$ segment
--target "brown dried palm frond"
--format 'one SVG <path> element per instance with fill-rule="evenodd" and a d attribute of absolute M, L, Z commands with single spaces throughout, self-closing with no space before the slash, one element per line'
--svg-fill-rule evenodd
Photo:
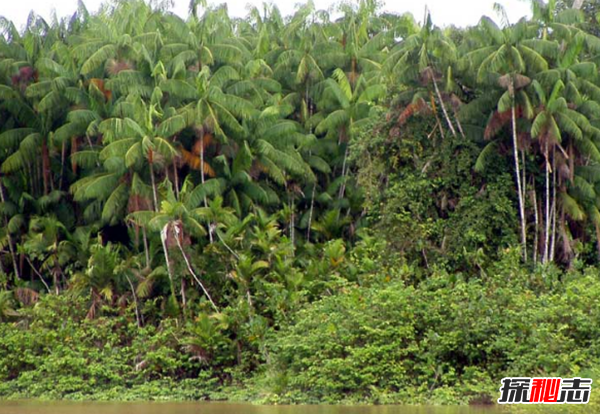
<path fill-rule="evenodd" d="M 415 101 L 408 105 L 406 107 L 400 114 L 398 118 L 398 123 L 403 126 L 410 118 L 416 115 L 422 115 L 431 113 L 431 109 L 427 103 L 423 98 L 419 98 L 415 100 Z"/>
<path fill-rule="evenodd" d="M 509 109 L 508 111 L 500 112 L 497 111 L 493 112 L 486 126 L 484 133 L 484 138 L 488 140 L 492 138 L 498 134 L 505 126 L 510 124 L 511 120 L 511 112 Z"/>
<path fill-rule="evenodd" d="M 204 135 L 197 131 L 197 136 L 200 135 L 194 144 L 191 152 L 199 156 L 204 149 L 205 152 L 207 147 L 211 146 L 214 140 L 214 136 L 210 133 L 204 133 Z"/>
<path fill-rule="evenodd" d="M 508 90 L 512 93 L 515 92 L 510 90 L 513 85 L 515 90 L 523 89 L 531 83 L 531 79 L 526 76 L 518 74 L 513 75 L 508 73 L 507 75 L 501 76 L 498 80 L 498 84 L 503 88 Z"/>
<path fill-rule="evenodd" d="M 184 149 L 180 149 L 183 162 L 191 168 L 195 170 L 201 170 L 202 164 L 200 157 L 192 152 L 188 151 Z M 215 171 L 208 162 L 204 159 L 204 173 L 210 177 L 215 177 Z"/>
<path fill-rule="evenodd" d="M 92 78 L 91 80 L 90 78 L 90 84 L 92 84 L 101 91 L 104 95 L 107 101 L 110 101 L 112 97 L 112 91 L 106 89 L 105 83 L 103 79 L 96 78 Z"/>

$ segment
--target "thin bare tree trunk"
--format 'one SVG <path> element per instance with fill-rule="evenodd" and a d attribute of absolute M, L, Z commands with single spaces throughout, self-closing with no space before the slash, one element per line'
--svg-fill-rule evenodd
<path fill-rule="evenodd" d="M 251 310 L 253 307 L 253 303 L 249 288 L 246 292 L 247 300 L 248 303 Z"/>
<path fill-rule="evenodd" d="M 553 181 L 552 188 L 553 195 L 552 208 L 552 214 L 551 212 L 553 222 L 552 223 L 552 233 L 550 251 L 550 261 L 553 262 L 555 255 L 556 231 L 557 207 L 556 189 L 557 185 L 556 180 L 556 169 L 554 153 L 555 151 L 553 148 L 552 167 Z"/>
<path fill-rule="evenodd" d="M 537 264 L 537 260 L 539 244 L 539 219 L 538 208 L 537 197 L 535 189 L 535 180 L 533 183 L 531 193 L 532 201 L 534 209 L 535 231 L 534 241 L 533 248 L 533 261 L 534 265 Z"/>
<path fill-rule="evenodd" d="M 174 279 L 169 256 L 167 242 L 167 231 L 168 223 L 161 231 L 161 242 L 163 249 L 168 274 L 170 282 L 171 292 L 173 298 L 176 304 L 177 302 L 175 291 Z M 154 211 L 157 212 L 159 211 L 158 201 L 158 197 L 155 179 L 154 174 L 153 163 L 151 161 L 149 165 L 151 180 L 153 195 L 154 207 Z"/>
<path fill-rule="evenodd" d="M 584 1 L 585 0 L 574 0 L 572 8 L 575 9 L 580 10 L 582 8 Z"/>
<path fill-rule="evenodd" d="M 573 255 L 572 248 L 570 241 L 569 232 L 567 231 L 566 220 L 566 214 L 564 208 L 561 208 L 561 217 L 559 225 L 559 230 L 562 241 L 563 260 L 566 260 L 568 264 L 568 269 L 572 268 Z"/>
<path fill-rule="evenodd" d="M 545 170 L 545 190 L 546 194 L 545 207 L 546 220 L 545 239 L 543 262 L 545 265 L 549 259 L 550 233 L 551 228 L 550 195 L 550 165 L 548 148 L 548 144 L 546 141 L 545 150 L 546 155 L 545 160 L 546 167 Z"/>
<path fill-rule="evenodd" d="M 173 300 L 177 303 L 175 292 L 175 287 L 174 283 L 173 272 L 171 266 L 168 250 L 167 242 L 167 233 L 169 224 L 167 223 L 161 231 L 161 241 L 163 249 L 168 274 L 170 282 L 171 293 Z"/>
<path fill-rule="evenodd" d="M 460 133 L 462 138 L 465 139 L 466 137 L 461 123 L 457 111 L 454 111 L 455 120 L 457 125 L 457 127 Z"/>
<path fill-rule="evenodd" d="M 429 68 L 435 91 L 439 101 L 443 113 L 449 128 L 451 131 L 454 137 L 457 137 L 456 132 L 450 119 L 447 110 L 443 101 L 442 96 L 438 87 L 436 79 L 432 69 L 430 68 Z"/>
<path fill-rule="evenodd" d="M 152 188 L 153 196 L 154 208 L 155 212 L 158 212 L 159 210 L 158 198 L 156 184 L 154 174 L 153 164 L 151 161 L 149 164 L 150 175 Z"/>
<path fill-rule="evenodd" d="M 522 252 L 524 261 L 527 261 L 526 231 L 525 210 L 522 190 L 518 150 L 517 128 L 516 123 L 516 113 L 514 99 L 511 107 L 512 123 L 513 151 L 515 166 L 515 172 L 517 184 L 517 190 L 518 196 L 521 227 L 521 236 Z"/>
<path fill-rule="evenodd" d="M 206 289 L 194 271 L 188 258 L 181 244 L 179 239 L 179 235 L 174 228 L 174 233 L 173 235 L 186 264 L 188 270 L 195 280 L 197 282 L 208 299 L 216 312 L 220 312 Z"/>
<path fill-rule="evenodd" d="M 201 183 L 204 187 L 205 182 L 205 178 L 204 165 L 205 167 L 204 158 L 204 130 L 202 127 L 201 132 L 201 146 L 200 150 L 201 172 Z M 213 237 L 212 230 L 211 232 L 209 228 L 209 241 L 211 244 L 214 242 Z M 208 208 L 208 205 L 206 195 L 204 195 L 204 199 L 203 200 L 205 208 Z"/>
<path fill-rule="evenodd" d="M 522 148 L 521 152 L 522 168 L 522 174 L 523 194 L 523 199 L 526 200 L 527 198 L 527 190 L 526 169 L 526 163 L 525 152 Z"/>
<path fill-rule="evenodd" d="M 51 289 L 44 279 L 43 278 L 43 277 L 27 256 L 25 256 L 26 260 L 34 272 L 39 278 L 46 288 L 49 294 L 53 293 L 52 292 Z M 59 293 L 57 289 L 57 294 Z"/>
<path fill-rule="evenodd" d="M 185 291 L 186 287 L 185 278 L 182 278 L 181 281 L 181 288 L 182 304 L 183 308 L 186 308 L 187 306 L 187 300 Z"/>
<path fill-rule="evenodd" d="M 343 179 L 338 196 L 338 200 L 343 198 L 345 194 L 346 184 L 346 179 L 348 174 L 347 159 L 349 152 L 349 143 L 347 143 L 346 149 L 345 151 L 342 169 L 342 177 Z"/>
<path fill-rule="evenodd" d="M 238 254 L 229 246 L 221 236 L 217 230 L 217 224 L 215 223 L 210 225 L 212 226 L 210 228 L 212 232 L 213 230 L 221 242 L 226 248 L 236 259 L 240 260 L 240 258 Z"/>
<path fill-rule="evenodd" d="M 430 99 L 432 107 L 433 112 L 436 119 L 436 122 L 440 131 L 440 133 L 442 137 L 442 139 L 445 139 L 445 134 L 440 120 L 438 114 L 437 107 L 435 104 L 435 100 L 433 95 L 430 91 Z"/>
<path fill-rule="evenodd" d="M 175 195 L 177 200 L 179 200 L 180 195 L 179 188 L 179 184 L 178 171 L 176 163 L 176 160 L 173 164 L 174 183 L 175 187 Z"/>
<path fill-rule="evenodd" d="M 59 281 L 56 273 L 52 272 L 54 286 L 56 295 L 58 295 L 60 294 L 60 290 Z"/>
<path fill-rule="evenodd" d="M 138 328 L 142 328 L 141 313 L 140 315 L 137 297 L 134 286 L 130 279 L 129 275 L 125 274 L 126 278 L 128 282 L 133 296 L 135 308 L 136 319 L 138 327 Z"/>
<path fill-rule="evenodd" d="M 146 265 L 147 268 L 150 268 L 150 259 L 148 241 L 145 227 L 143 226 L 142 225 L 142 230 L 144 249 Z"/>

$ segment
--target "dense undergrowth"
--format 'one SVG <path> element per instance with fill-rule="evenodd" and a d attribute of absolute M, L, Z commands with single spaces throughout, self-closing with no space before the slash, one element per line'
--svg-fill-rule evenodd
<path fill-rule="evenodd" d="M 267 403 L 482 404 L 496 401 L 501 378 L 508 376 L 600 377 L 600 272 L 597 267 L 600 229 L 600 103 L 597 23 L 586 18 L 598 4 L 586 1 L 586 16 L 561 0 L 534 7 L 534 18 L 501 28 L 485 17 L 477 27 L 438 29 L 428 15 L 421 26 L 411 16 L 380 13 L 374 0 L 342 5 L 338 21 L 309 3 L 285 20 L 273 6 L 252 10 L 246 19 L 230 19 L 225 8 L 203 8 L 194 0 L 187 21 L 166 12 L 167 2 L 115 1 L 93 16 L 81 5 L 72 18 L 49 24 L 33 14 L 23 32 L 0 19 L 0 281 L 0 398 L 103 400 L 235 400 Z"/>
<path fill-rule="evenodd" d="M 529 272 L 517 264 L 519 251 L 512 249 L 477 278 L 453 277 L 443 270 L 436 270 L 422 283 L 410 282 L 414 274 L 407 265 L 381 270 L 360 270 L 356 282 L 336 277 L 328 285 L 329 292 L 265 333 L 258 346 L 244 351 L 234 345 L 235 329 L 210 320 L 164 320 L 157 326 L 137 327 L 132 309 L 117 313 L 108 308 L 97 320 L 87 320 L 85 301 L 68 295 L 46 295 L 33 308 L 22 311 L 18 324 L 0 324 L 0 374 L 3 379 L 0 394 L 7 398 L 146 400 L 178 399 L 239 400 L 274 403 L 425 403 L 448 404 L 492 401 L 497 398 L 498 378 L 512 375 L 596 377 L 600 354 L 599 275 L 596 269 L 573 270 L 567 273 L 553 270 Z M 209 350 L 209 357 L 189 357 L 194 345 Z M 262 362 L 252 371 L 243 369 L 254 359 Z"/>

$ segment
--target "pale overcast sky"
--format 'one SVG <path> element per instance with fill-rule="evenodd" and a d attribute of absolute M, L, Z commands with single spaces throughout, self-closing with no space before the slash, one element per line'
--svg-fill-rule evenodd
<path fill-rule="evenodd" d="M 482 15 L 487 15 L 498 21 L 497 16 L 493 9 L 494 0 L 384 0 L 384 10 L 395 12 L 411 12 L 417 20 L 421 21 L 426 5 L 431 11 L 434 23 L 440 26 L 445 26 L 453 24 L 459 26 L 475 25 Z M 60 17 L 72 14 L 76 10 L 77 0 L 0 0 L 0 15 L 9 18 L 20 28 L 26 21 L 28 14 L 32 10 L 46 19 L 50 18 L 53 8 Z M 516 21 L 523 16 L 529 14 L 529 2 L 522 0 L 497 0 L 504 6 L 512 22 Z M 227 2 L 230 15 L 242 17 L 246 14 L 246 5 L 250 4 L 261 5 L 263 0 L 231 0 L 227 1 L 209 0 L 209 4 L 217 4 Z M 291 14 L 297 1 L 293 0 L 274 0 L 273 3 L 277 4 L 283 14 Z M 184 17 L 187 15 L 188 0 L 174 0 L 175 6 L 172 11 Z M 83 0 L 89 11 L 96 11 L 103 0 Z M 318 9 L 325 9 L 334 4 L 336 0 L 314 0 Z"/>

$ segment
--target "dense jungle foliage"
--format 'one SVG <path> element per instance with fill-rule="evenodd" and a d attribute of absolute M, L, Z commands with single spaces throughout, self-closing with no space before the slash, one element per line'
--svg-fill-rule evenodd
<path fill-rule="evenodd" d="M 532 1 L 533 18 L 510 25 L 500 6 L 501 26 L 484 16 L 477 26 L 465 29 L 436 27 L 428 13 L 419 25 L 412 16 L 382 13 L 374 0 L 343 4 L 331 11 L 316 10 L 311 2 L 299 6 L 293 16 L 283 17 L 274 5 L 250 9 L 246 19 L 230 18 L 225 6 L 211 7 L 193 0 L 187 20 L 168 12 L 168 2 L 110 1 L 96 14 L 89 14 L 82 2 L 72 17 L 48 22 L 32 13 L 23 31 L 0 18 L 0 332 L 0 398 L 139 399 L 234 399 L 281 403 L 461 403 L 494 401 L 503 376 L 600 376 L 600 272 L 596 266 L 600 252 L 600 31 L 597 2 Z"/>

